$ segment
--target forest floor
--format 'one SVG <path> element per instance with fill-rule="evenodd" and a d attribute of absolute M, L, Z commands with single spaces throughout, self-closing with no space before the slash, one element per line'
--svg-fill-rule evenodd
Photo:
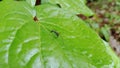
<path fill-rule="evenodd" d="M 102 39 L 109 43 L 111 47 L 116 53 L 120 58 L 120 0 L 88 0 L 87 4 L 91 10 L 95 13 L 94 16 L 88 17 L 90 18 L 86 20 L 86 22 L 90 22 L 88 23 L 90 27 L 96 31 Z"/>

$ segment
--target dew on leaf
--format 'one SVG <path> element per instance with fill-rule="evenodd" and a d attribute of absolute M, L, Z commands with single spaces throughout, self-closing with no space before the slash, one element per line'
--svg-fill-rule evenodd
<path fill-rule="evenodd" d="M 47 65 L 51 68 L 59 68 L 60 65 L 59 64 L 57 60 L 53 57 L 49 57 L 48 60 L 48 61 Z"/>
<path fill-rule="evenodd" d="M 83 55 L 87 54 L 87 51 L 83 51 L 82 54 L 85 54 Z"/>
<path fill-rule="evenodd" d="M 88 58 L 90 58 L 94 55 L 90 54 L 89 53 Z"/>
<path fill-rule="evenodd" d="M 67 38 L 76 38 L 76 36 L 67 36 Z"/>

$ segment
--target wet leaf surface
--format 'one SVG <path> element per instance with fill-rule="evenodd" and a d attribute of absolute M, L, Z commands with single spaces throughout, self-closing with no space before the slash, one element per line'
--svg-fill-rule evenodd
<path fill-rule="evenodd" d="M 18 2 L 14 1 L 2 1 L 4 2 L 0 2 L 0 7 L 2 7 L 0 13 L 0 41 L 0 68 L 108 68 L 113 67 L 111 68 L 117 67 L 119 68 L 119 61 L 117 57 L 111 51 L 109 47 L 105 45 L 98 35 L 87 26 L 83 20 L 79 19 L 76 15 L 70 13 L 72 12 L 65 9 L 62 9 L 57 6 L 49 4 L 45 4 L 38 6 L 31 6 L 29 2 L 21 1 Z"/>

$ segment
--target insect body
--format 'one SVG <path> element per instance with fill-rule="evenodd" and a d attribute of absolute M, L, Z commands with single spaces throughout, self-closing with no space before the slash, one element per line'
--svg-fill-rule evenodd
<path fill-rule="evenodd" d="M 56 37 L 59 37 L 59 33 L 56 31 L 55 30 L 51 30 L 51 33 L 54 33 Z"/>
<path fill-rule="evenodd" d="M 60 8 L 62 8 L 60 4 L 55 4 Z"/>

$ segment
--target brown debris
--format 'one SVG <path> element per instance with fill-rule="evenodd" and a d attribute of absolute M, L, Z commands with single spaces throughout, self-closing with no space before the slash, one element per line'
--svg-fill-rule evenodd
<path fill-rule="evenodd" d="M 41 4 L 41 0 L 36 0 L 35 6 L 40 5 Z"/>
<path fill-rule="evenodd" d="M 86 20 L 87 18 L 88 17 L 82 14 L 77 14 L 77 16 L 83 20 Z"/>
<path fill-rule="evenodd" d="M 112 36 L 110 36 L 110 40 L 109 43 L 112 48 L 119 57 L 120 57 L 120 43 Z"/>
<path fill-rule="evenodd" d="M 35 22 L 38 21 L 38 17 L 37 19 L 36 15 L 33 19 Z"/>

